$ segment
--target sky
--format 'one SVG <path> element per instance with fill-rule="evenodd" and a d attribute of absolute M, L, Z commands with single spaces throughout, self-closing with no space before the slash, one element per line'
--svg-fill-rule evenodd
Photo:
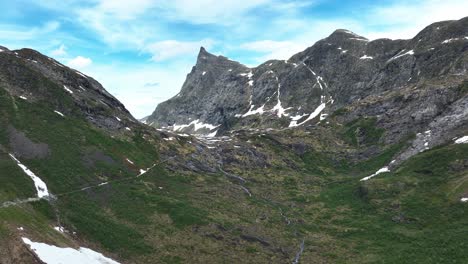
<path fill-rule="evenodd" d="M 468 0 L 415 0 L 411 1 L 393 0 L 372 1 L 368 0 L 348 1 L 324 0 L 54 0 L 18 0 L 14 1 L 0 0 L 0 44 L 10 49 L 32 48 L 88 75 L 102 83 L 105 88 L 120 100 L 135 117 L 141 118 L 152 113 L 158 104 L 176 95 L 194 64 L 200 47 L 205 47 L 209 52 L 227 57 L 253 67 L 269 59 L 286 59 L 312 45 L 318 40 L 327 37 L 336 29 L 347 29 L 370 39 L 382 38 L 401 39 L 411 38 L 426 26 L 437 21 L 459 19 L 468 15 Z"/>

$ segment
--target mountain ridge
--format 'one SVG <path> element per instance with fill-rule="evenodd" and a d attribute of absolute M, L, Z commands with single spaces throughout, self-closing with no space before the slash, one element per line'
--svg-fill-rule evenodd
<path fill-rule="evenodd" d="M 466 42 L 468 18 L 457 21 L 437 22 L 425 28 L 411 40 L 399 40 L 379 39 L 371 41 L 347 30 L 340 29 L 335 31 L 331 35 L 285 61 L 271 60 L 253 68 L 249 68 L 237 62 L 233 62 L 222 56 L 211 55 L 202 47 L 193 68 L 178 95 L 160 104 L 148 119 L 148 123 L 160 128 L 176 125 L 186 125 L 195 120 L 225 129 L 239 122 L 243 127 L 249 123 L 235 118 L 272 113 L 281 117 L 289 110 L 290 120 L 289 125 L 303 121 L 323 103 L 330 102 L 324 113 L 326 115 L 344 106 L 369 95 L 374 90 L 376 94 L 389 89 L 407 86 L 419 81 L 422 72 L 425 79 L 436 77 L 433 68 L 458 67 L 448 63 L 450 59 L 441 61 L 438 57 L 451 56 L 455 59 L 463 52 Z M 433 57 L 427 45 L 439 46 Z M 283 94 L 278 98 L 278 85 L 282 85 Z M 267 128 L 281 122 L 267 122 Z M 454 51 L 448 46 L 458 46 L 458 51 Z M 216 67 L 215 71 L 211 72 L 211 66 Z M 280 102 L 273 100 L 276 95 Z M 209 57 L 207 61 L 200 58 Z M 197 132 L 189 129 L 188 132 Z M 443 32 L 438 34 L 433 31 Z M 299 116 L 303 119 L 296 120 Z M 274 81 L 279 78 L 278 83 Z"/>

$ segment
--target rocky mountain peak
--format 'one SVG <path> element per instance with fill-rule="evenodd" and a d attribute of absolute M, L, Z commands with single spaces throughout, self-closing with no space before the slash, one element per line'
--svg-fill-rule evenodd
<path fill-rule="evenodd" d="M 238 129 L 295 129 L 299 127 L 313 127 L 328 121 L 327 117 L 341 109 L 354 109 L 344 118 L 349 121 L 358 116 L 378 116 L 378 122 L 385 125 L 388 132 L 387 142 L 397 142 L 404 133 L 416 133 L 421 130 L 440 113 L 440 106 L 454 102 L 459 96 L 457 87 L 465 80 L 468 67 L 466 56 L 468 44 L 467 18 L 461 20 L 436 23 L 425 29 L 413 39 L 407 40 L 380 39 L 372 41 L 348 30 L 338 29 L 329 36 L 287 60 L 274 60 L 266 62 L 255 68 L 250 68 L 221 56 L 214 56 L 201 47 L 197 64 L 187 78 L 179 94 L 174 98 L 160 104 L 148 119 L 148 124 L 161 128 L 190 133 L 214 134 Z M 426 91 L 446 86 L 445 92 L 437 96 Z M 415 99 L 400 105 L 401 101 L 398 96 Z M 399 115 L 386 114 L 397 108 Z M 441 136 L 440 143 L 451 133 L 447 133 Z M 413 98 L 415 88 L 421 95 Z M 402 122 L 412 123 L 412 126 L 401 126 Z M 419 116 L 413 111 L 424 108 Z M 462 123 L 452 123 L 451 128 Z M 439 35 L 431 32 L 440 31 Z M 196 128 L 211 128 L 201 130 Z"/>
<path fill-rule="evenodd" d="M 325 39 L 328 41 L 339 41 L 337 42 L 348 40 L 366 40 L 368 39 L 355 33 L 349 30 L 345 29 L 337 29 L 328 37 Z"/>

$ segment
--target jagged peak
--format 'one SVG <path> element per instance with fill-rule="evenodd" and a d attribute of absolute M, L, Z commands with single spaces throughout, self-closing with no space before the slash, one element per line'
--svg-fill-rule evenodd
<path fill-rule="evenodd" d="M 201 63 L 207 60 L 207 59 L 214 58 L 218 58 L 215 55 L 210 53 L 202 46 L 200 49 L 197 59 L 197 64 Z"/>

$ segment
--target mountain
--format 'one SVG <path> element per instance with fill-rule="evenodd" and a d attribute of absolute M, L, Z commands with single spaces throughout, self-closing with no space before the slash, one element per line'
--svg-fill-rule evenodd
<path fill-rule="evenodd" d="M 138 121 L 94 79 L 31 49 L 11 50 L 0 46 L 0 263 L 55 263 L 71 261 L 93 263 L 362 263 L 465 263 L 468 256 L 464 246 L 468 221 L 468 66 L 468 17 L 457 21 L 438 22 L 427 27 L 411 40 L 369 40 L 346 30 L 339 30 L 286 61 L 271 60 L 252 69 L 201 48 L 195 65 L 177 96 L 157 106 L 154 114 Z"/>
<path fill-rule="evenodd" d="M 159 104 L 153 114 L 146 121 L 156 127 L 199 133 L 212 133 L 216 131 L 220 135 L 226 130 L 241 128 L 283 128 L 310 125 L 324 119 L 337 110 L 354 110 L 346 116 L 347 120 L 366 115 L 379 116 L 378 123 L 391 131 L 385 142 L 395 142 L 401 139 L 400 135 L 421 130 L 458 98 L 457 89 L 466 79 L 466 50 L 468 31 L 468 19 L 433 23 L 410 40 L 379 39 L 372 41 L 347 30 L 337 30 L 328 37 L 285 61 L 268 61 L 254 68 L 250 68 L 221 56 L 214 56 L 201 47 L 196 64 L 188 75 L 180 93 L 166 102 Z M 405 122 L 413 125 L 400 125 Z"/>

